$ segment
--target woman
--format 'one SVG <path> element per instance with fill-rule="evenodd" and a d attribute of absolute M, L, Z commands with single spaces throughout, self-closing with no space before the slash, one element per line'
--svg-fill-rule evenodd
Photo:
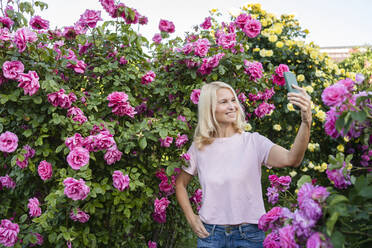
<path fill-rule="evenodd" d="M 310 98 L 304 89 L 294 86 L 301 93 L 288 93 L 289 102 L 297 106 L 301 109 L 302 122 L 292 147 L 289 151 L 257 133 L 244 132 L 245 122 L 244 113 L 235 93 L 231 86 L 222 82 L 213 82 L 202 86 L 198 106 L 198 123 L 195 131 L 194 140 L 188 151 L 190 158 L 188 167 L 183 166 L 176 182 L 176 196 L 188 222 L 192 229 L 198 237 L 197 247 L 261 247 L 265 236 L 264 232 L 258 229 L 257 224 L 259 219 L 265 212 L 262 194 L 261 181 L 261 165 L 264 164 L 269 167 L 286 167 L 290 166 L 297 167 L 301 162 L 308 145 L 312 118 Z M 186 189 L 192 177 L 197 174 L 202 188 L 203 198 L 202 205 L 198 216 L 193 212 Z"/>

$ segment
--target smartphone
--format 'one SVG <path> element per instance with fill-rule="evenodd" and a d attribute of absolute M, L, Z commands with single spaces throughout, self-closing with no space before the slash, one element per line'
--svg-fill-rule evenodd
<path fill-rule="evenodd" d="M 288 92 L 300 93 L 298 92 L 300 91 L 296 89 L 291 86 L 294 85 L 298 86 L 298 85 L 295 74 L 291 72 L 287 71 L 289 72 L 283 72 L 284 77 L 285 81 L 285 84 Z M 297 106 L 293 105 L 296 110 L 300 109 Z"/>
<path fill-rule="evenodd" d="M 298 85 L 295 74 L 291 72 L 288 71 L 283 73 L 286 85 L 287 90 L 288 92 L 292 92 L 299 93 L 299 90 L 296 89 L 291 86 L 294 85 L 298 86 Z"/>

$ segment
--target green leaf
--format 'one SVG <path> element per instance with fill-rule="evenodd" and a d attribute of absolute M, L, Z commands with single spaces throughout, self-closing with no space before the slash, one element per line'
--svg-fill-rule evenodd
<path fill-rule="evenodd" d="M 332 198 L 330 198 L 329 205 L 329 207 L 333 206 L 341 202 L 347 202 L 349 201 L 348 198 L 343 195 L 335 194 L 337 195 L 332 195 Z"/>
<path fill-rule="evenodd" d="M 364 122 L 366 118 L 367 117 L 366 112 L 362 111 L 358 111 L 358 112 L 353 111 L 352 113 L 351 111 L 351 117 L 355 120 L 359 122 Z"/>
<path fill-rule="evenodd" d="M 339 117 L 336 121 L 336 126 L 335 124 L 337 131 L 341 132 L 340 131 L 343 129 L 344 125 L 344 119 L 343 117 Z"/>
<path fill-rule="evenodd" d="M 331 237 L 331 241 L 334 247 L 336 248 L 340 248 L 344 247 L 345 238 L 342 233 L 338 232 L 340 231 L 335 231 L 333 235 Z"/>
<path fill-rule="evenodd" d="M 28 216 L 26 215 L 28 214 L 25 214 L 21 216 L 19 222 L 20 223 L 24 223 Z"/>
<path fill-rule="evenodd" d="M 32 98 L 33 102 L 36 104 L 41 104 L 42 102 L 42 98 L 39 96 L 37 97 Z"/>
<path fill-rule="evenodd" d="M 145 137 L 141 137 L 139 141 L 139 145 L 142 150 L 144 150 L 146 148 L 147 144 L 146 138 Z"/>
<path fill-rule="evenodd" d="M 25 137 L 28 137 L 32 135 L 32 130 L 30 129 L 28 129 L 26 130 L 22 133 Z"/>
<path fill-rule="evenodd" d="M 307 183 L 311 183 L 312 181 L 311 177 L 308 175 L 303 175 L 297 182 L 297 188 L 299 189 L 301 188 L 303 184 Z"/>
<path fill-rule="evenodd" d="M 326 225 L 326 231 L 329 236 L 331 236 L 336 222 L 337 222 L 339 215 L 339 213 L 337 212 L 333 212 L 330 218 L 327 220 Z"/>
<path fill-rule="evenodd" d="M 359 195 L 366 198 L 372 198 L 372 186 L 370 186 L 362 188 L 359 192 Z"/>
<path fill-rule="evenodd" d="M 168 133 L 169 132 L 165 129 L 161 129 L 159 133 L 159 134 L 162 139 L 165 139 L 167 137 Z"/>

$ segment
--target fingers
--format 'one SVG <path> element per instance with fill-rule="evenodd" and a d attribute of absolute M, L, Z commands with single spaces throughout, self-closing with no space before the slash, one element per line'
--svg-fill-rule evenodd
<path fill-rule="evenodd" d="M 289 102 L 301 108 L 301 110 L 305 111 L 311 108 L 311 104 L 310 100 L 303 96 L 302 95 L 298 96 L 294 96 L 290 95 L 288 98 Z"/>
<path fill-rule="evenodd" d="M 196 215 L 194 223 L 192 228 L 197 236 L 200 238 L 207 238 L 209 235 L 208 231 L 205 228 L 198 215 L 197 217 Z"/>

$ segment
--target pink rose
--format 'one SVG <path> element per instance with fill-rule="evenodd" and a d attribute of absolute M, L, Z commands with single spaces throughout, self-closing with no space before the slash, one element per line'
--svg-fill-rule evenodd
<path fill-rule="evenodd" d="M 39 77 L 35 71 L 30 71 L 26 74 L 24 73 L 20 73 L 18 79 L 19 82 L 18 87 L 20 87 L 24 89 L 24 94 L 27 95 L 27 94 L 31 96 L 37 92 L 40 87 L 39 81 Z"/>
<path fill-rule="evenodd" d="M 50 163 L 44 160 L 40 162 L 38 166 L 38 173 L 40 177 L 43 181 L 45 181 L 51 178 L 53 173 L 52 166 Z"/>
<path fill-rule="evenodd" d="M 173 138 L 168 136 L 164 139 L 160 138 L 159 139 L 160 142 L 162 147 L 170 147 L 171 143 L 173 142 Z"/>
<path fill-rule="evenodd" d="M 124 176 L 122 172 L 117 170 L 116 172 L 115 170 L 112 176 L 113 178 L 113 186 L 119 190 L 119 191 L 123 191 L 124 189 L 129 188 L 129 184 L 130 180 L 128 175 L 126 175 Z"/>
<path fill-rule="evenodd" d="M 282 73 L 287 72 L 289 71 L 289 67 L 285 64 L 281 64 L 275 69 L 275 73 L 280 77 L 284 77 L 284 74 Z"/>
<path fill-rule="evenodd" d="M 112 146 L 114 147 L 108 148 L 106 154 L 105 152 L 104 158 L 107 164 L 110 165 L 115 163 L 119 161 L 120 161 L 122 154 L 123 153 L 119 151 L 116 146 Z"/>
<path fill-rule="evenodd" d="M 112 134 L 109 133 L 109 131 L 101 131 L 100 133 L 95 136 L 95 141 L 94 139 L 95 144 L 94 144 L 97 149 L 100 150 L 104 150 L 109 148 L 115 145 L 116 147 L 116 144 Z"/>
<path fill-rule="evenodd" d="M 41 208 L 39 206 L 40 204 L 37 198 L 33 197 L 35 198 L 30 198 L 28 202 L 29 213 L 30 217 L 37 217 L 41 215 Z"/>
<path fill-rule="evenodd" d="M 200 95 L 200 89 L 194 89 L 191 94 L 190 97 L 191 101 L 195 104 L 198 104 Z"/>
<path fill-rule="evenodd" d="M 72 107 L 68 109 L 67 114 L 68 117 L 79 115 L 84 115 L 83 111 L 79 108 L 77 107 Z"/>
<path fill-rule="evenodd" d="M 2 68 L 4 77 L 8 79 L 17 79 L 20 73 L 23 73 L 24 69 L 24 65 L 19 61 L 5 61 L 3 64 Z"/>
<path fill-rule="evenodd" d="M 199 27 L 202 27 L 204 29 L 208 29 L 212 26 L 211 23 L 211 17 L 206 17 L 203 23 L 199 25 L 201 26 Z"/>
<path fill-rule="evenodd" d="M 1 134 L 0 137 L 0 151 L 8 153 L 14 152 L 17 149 L 18 145 L 18 139 L 17 135 L 9 131 L 5 131 L 7 132 Z"/>
<path fill-rule="evenodd" d="M 49 21 L 43 19 L 39 16 L 35 16 L 31 18 L 30 22 L 30 26 L 34 29 L 38 30 L 47 29 L 49 28 Z"/>
<path fill-rule="evenodd" d="M 82 167 L 88 164 L 89 162 L 90 155 L 88 150 L 82 147 L 76 147 L 72 150 L 71 150 L 67 157 L 67 161 L 71 168 L 75 170 L 79 170 Z"/>
<path fill-rule="evenodd" d="M 258 224 L 259 229 L 264 230 L 262 231 L 267 231 L 273 224 L 276 221 L 280 218 L 282 211 L 283 210 L 279 207 L 274 207 L 268 212 L 260 217 Z"/>
<path fill-rule="evenodd" d="M 223 33 L 218 37 L 217 42 L 217 44 L 221 46 L 224 49 L 228 49 L 233 48 L 236 44 L 236 35 L 235 33 L 231 33 L 227 34 Z"/>
<path fill-rule="evenodd" d="M 185 153 L 180 156 L 180 157 L 186 161 L 189 161 L 191 157 L 190 158 L 190 154 L 186 153 Z"/>
<path fill-rule="evenodd" d="M 158 198 L 155 199 L 154 206 L 155 207 L 154 212 L 158 214 L 165 213 L 166 209 L 170 203 L 170 201 L 165 197 L 164 197 L 159 200 Z"/>
<path fill-rule="evenodd" d="M 98 21 L 102 21 L 101 15 L 101 11 L 88 10 L 88 8 L 81 16 L 79 20 L 79 24 L 80 24 L 83 26 L 88 26 L 91 28 L 95 28 Z"/>
<path fill-rule="evenodd" d="M 9 175 L 4 176 L 0 177 L 0 190 L 3 187 L 5 187 L 9 189 L 14 189 L 16 186 L 15 182 L 12 179 Z"/>
<path fill-rule="evenodd" d="M 349 95 L 349 93 L 346 87 L 342 84 L 335 84 L 333 85 L 332 85 L 323 90 L 321 97 L 322 97 L 322 101 L 328 106 L 332 107 L 333 106 L 339 106 L 346 100 Z"/>
<path fill-rule="evenodd" d="M 17 237 L 20 230 L 18 224 L 14 223 L 7 219 L 3 219 L 2 221 L 1 219 L 0 230 L 0 244 L 1 244 L 7 247 L 13 247 L 17 241 L 18 239 Z"/>
<path fill-rule="evenodd" d="M 148 71 L 143 77 L 142 75 L 141 82 L 141 83 L 147 85 L 154 81 L 154 80 L 156 76 L 156 74 L 152 71 Z"/>
<path fill-rule="evenodd" d="M 63 181 L 63 183 L 65 186 L 64 193 L 67 197 L 72 199 L 73 200 L 84 200 L 88 195 L 90 191 L 90 188 L 86 185 L 84 180 L 82 179 L 77 180 L 73 178 L 69 177 Z"/>
<path fill-rule="evenodd" d="M 70 214 L 70 218 L 74 221 L 77 221 L 81 223 L 86 223 L 90 218 L 89 214 L 86 213 L 78 208 L 74 211 L 75 210 L 71 210 Z"/>
<path fill-rule="evenodd" d="M 22 169 L 26 168 L 28 165 L 28 159 L 26 158 L 22 161 L 20 161 L 17 157 L 16 162 L 16 164 Z"/>
<path fill-rule="evenodd" d="M 162 40 L 161 34 L 157 33 L 153 36 L 152 40 L 153 40 L 155 44 L 160 44 Z"/>
<path fill-rule="evenodd" d="M 161 19 L 159 23 L 159 30 L 163 32 L 172 33 L 175 31 L 175 27 L 173 23 L 173 22 Z"/>
<path fill-rule="evenodd" d="M 79 147 L 83 146 L 84 139 L 79 133 L 75 133 L 74 136 L 66 138 L 65 143 L 66 146 L 71 150 L 72 150 L 76 147 Z"/>
<path fill-rule="evenodd" d="M 280 247 L 285 248 L 297 248 L 298 246 L 298 245 L 295 240 L 295 238 L 294 227 L 292 226 L 288 225 L 284 227 L 280 229 L 279 229 Z"/>
<path fill-rule="evenodd" d="M 260 34 L 261 28 L 261 24 L 258 20 L 252 19 L 250 20 L 248 20 L 244 26 L 243 31 L 249 38 L 254 38 Z"/>
<path fill-rule="evenodd" d="M 7 17 L 0 17 L 0 23 L 2 23 L 4 27 L 8 28 L 9 29 L 11 28 L 14 23 L 13 20 L 6 16 Z"/>
<path fill-rule="evenodd" d="M 157 243 L 152 241 L 148 241 L 148 248 L 157 248 Z"/>
<path fill-rule="evenodd" d="M 27 28 L 23 27 L 24 28 L 19 28 L 16 32 L 14 36 L 14 41 L 17 46 L 20 53 L 22 53 L 26 48 L 27 43 L 33 42 L 37 40 L 38 39 L 36 33 Z"/>
<path fill-rule="evenodd" d="M 196 56 L 203 57 L 208 53 L 210 47 L 210 43 L 208 39 L 204 38 L 200 39 L 199 39 L 195 42 L 194 43 L 194 53 Z"/>
<path fill-rule="evenodd" d="M 8 28 L 0 28 L 0 40 L 6 41 L 10 41 L 12 38 L 11 33 L 10 33 Z"/>
<path fill-rule="evenodd" d="M 244 13 L 240 14 L 236 19 L 235 22 L 236 26 L 242 29 L 244 29 L 245 24 L 252 19 L 251 16 Z"/>
<path fill-rule="evenodd" d="M 246 67 L 244 68 L 244 72 L 250 76 L 250 80 L 257 82 L 257 79 L 260 79 L 263 75 L 263 68 L 261 63 L 259 62 L 253 61 L 255 62 L 250 62 L 246 60 L 245 59 L 244 63 Z"/>
<path fill-rule="evenodd" d="M 176 140 L 175 145 L 177 145 L 175 146 L 179 148 L 181 147 L 185 144 L 187 143 L 188 139 L 187 135 L 185 134 L 182 135 L 178 134 Z"/>

